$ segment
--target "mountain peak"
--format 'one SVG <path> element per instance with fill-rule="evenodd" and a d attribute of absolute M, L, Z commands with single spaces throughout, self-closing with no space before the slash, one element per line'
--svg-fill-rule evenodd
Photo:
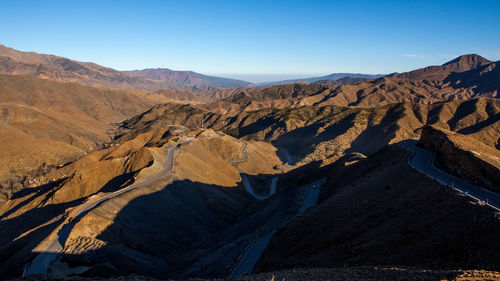
<path fill-rule="evenodd" d="M 475 54 L 467 54 L 458 57 L 442 65 L 445 66 L 452 65 L 456 65 L 460 68 L 466 68 L 471 69 L 482 65 L 491 63 L 492 62 L 479 55 Z"/>

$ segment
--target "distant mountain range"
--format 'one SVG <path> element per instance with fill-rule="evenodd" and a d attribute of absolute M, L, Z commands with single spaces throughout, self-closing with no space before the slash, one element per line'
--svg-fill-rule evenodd
<path fill-rule="evenodd" d="M 209 76 L 190 71 L 175 71 L 168 69 L 150 69 L 131 71 L 119 71 L 93 63 L 85 62 L 81 62 L 58 56 L 41 54 L 33 52 L 22 52 L 7 47 L 0 44 L 0 74 L 16 75 L 25 74 L 47 79 L 55 80 L 61 82 L 73 82 L 88 86 L 99 87 L 103 87 L 126 90 L 158 91 L 163 89 L 192 90 L 206 90 L 212 88 L 230 88 L 249 86 L 251 83 L 239 80 Z"/>
<path fill-rule="evenodd" d="M 205 88 L 209 87 L 214 88 L 228 88 L 243 87 L 251 85 L 251 83 L 245 81 L 218 77 L 205 75 L 191 71 L 176 71 L 165 68 L 158 68 L 156 69 L 149 69 L 129 71 L 124 71 L 127 73 L 151 79 L 158 80 L 178 85 L 191 85 L 200 88 Z"/>
<path fill-rule="evenodd" d="M 229 110 L 239 115 L 239 108 L 235 108 L 232 104 L 237 104 L 243 107 L 242 111 L 252 111 L 270 107 L 277 108 L 292 108 L 304 106 L 329 106 L 370 107 L 402 102 L 414 102 L 426 104 L 447 100 L 478 98 L 476 97 L 497 98 L 500 87 L 500 70 L 497 66 L 499 62 L 491 62 L 477 55 L 465 55 L 439 66 L 431 66 L 409 72 L 392 74 L 374 79 L 358 78 L 343 78 L 335 81 L 329 80 L 320 80 L 313 83 L 305 84 L 298 83 L 292 84 L 282 84 L 266 87 L 243 89 L 219 102 L 214 108 L 225 109 L 225 115 Z"/>
<path fill-rule="evenodd" d="M 19 75 L 19 74 L 30 75 L 41 78 L 53 80 L 61 82 L 73 82 L 88 86 L 99 87 L 103 87 L 128 90 L 130 89 L 148 91 L 154 91 L 169 87 L 170 85 L 162 81 L 148 79 L 143 77 L 135 76 L 92 63 L 76 61 L 62 57 L 51 55 L 40 54 L 33 52 L 22 52 L 0 45 L 0 74 Z"/>
<path fill-rule="evenodd" d="M 245 87 L 255 85 L 247 81 L 206 75 L 191 71 L 177 71 L 166 68 L 162 68 L 125 71 L 120 71 L 89 62 L 81 62 L 53 55 L 40 54 L 33 52 L 22 52 L 0 44 L 0 74 L 16 75 L 23 74 L 64 82 L 73 82 L 88 86 L 103 87 L 126 90 L 156 91 L 166 89 L 189 91 L 197 91 L 218 88 L 232 88 Z M 370 79 L 377 78 L 384 75 L 375 75 L 355 73 L 334 73 L 324 76 L 260 83 L 259 86 L 264 86 L 302 82 L 311 83 L 321 81 L 327 83 L 345 78 L 360 79 Z"/>
<path fill-rule="evenodd" d="M 295 79 L 291 79 L 278 81 L 268 82 L 259 83 L 259 85 L 264 86 L 283 84 L 297 83 L 301 82 L 312 83 L 319 81 L 336 81 L 345 78 L 355 78 L 368 79 L 372 79 L 384 76 L 384 74 L 371 74 L 351 73 L 333 73 L 328 75 L 316 77 L 303 78 Z"/>

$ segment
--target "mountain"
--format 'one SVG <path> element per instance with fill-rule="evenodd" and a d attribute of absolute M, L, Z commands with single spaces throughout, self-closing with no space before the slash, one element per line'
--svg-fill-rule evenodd
<path fill-rule="evenodd" d="M 500 231 L 499 219 L 494 217 L 492 209 L 416 171 L 408 163 L 410 154 L 396 145 L 391 145 L 365 158 L 346 157 L 322 168 L 316 165 L 302 171 L 306 183 L 308 175 L 312 178 L 325 177 L 326 181 L 322 186 L 318 205 L 310 209 L 303 215 L 276 231 L 254 268 L 254 273 L 277 272 L 285 270 L 320 268 L 348 268 L 351 272 L 370 265 L 385 268 L 415 267 L 432 269 L 473 268 L 498 268 L 498 263 L 494 260 L 495 252 L 488 249 L 481 241 L 496 248 L 500 246 L 491 230 Z M 289 182 L 297 180 L 297 176 L 285 178 Z M 399 275 L 385 280 L 399 280 Z M 311 279 L 310 274 L 303 279 Z M 420 279 L 415 276 L 409 280 Z M 434 278 L 422 278 L 429 281 Z M 338 280 L 346 280 L 344 276 Z M 449 277 L 451 281 L 457 277 Z M 369 280 L 375 279 L 370 275 Z"/>
<path fill-rule="evenodd" d="M 135 76 L 89 62 L 80 62 L 62 57 L 52 55 L 38 54 L 34 52 L 22 52 L 0 45 L 0 74 L 19 75 L 30 75 L 45 79 L 49 79 L 61 82 L 72 82 L 88 86 L 99 87 L 105 87 L 119 89 L 131 89 L 147 91 L 153 91 L 170 87 L 167 83 Z"/>
<path fill-rule="evenodd" d="M 248 111 L 241 111 L 233 115 L 209 105 L 199 106 L 171 104 L 159 105 L 144 113 L 123 122 L 122 127 L 118 132 L 118 139 L 127 140 L 134 138 L 137 134 L 170 125 L 179 124 L 194 128 L 199 127 L 202 119 L 206 127 L 223 131 L 238 138 L 271 142 L 276 146 L 287 148 L 295 162 L 303 164 L 332 157 L 336 158 L 348 152 L 357 152 L 370 155 L 388 144 L 419 136 L 420 129 L 427 125 L 433 125 L 443 129 L 465 134 L 492 147 L 500 149 L 500 99 L 479 98 L 470 100 L 456 100 L 431 104 L 422 104 L 411 102 L 398 103 L 368 108 L 341 107 L 332 105 L 318 106 L 302 106 L 294 108 L 266 108 Z"/>
<path fill-rule="evenodd" d="M 370 107 L 407 101 L 428 104 L 445 100 L 466 99 L 481 97 L 498 98 L 500 89 L 500 71 L 498 67 L 498 62 L 492 62 L 475 56 L 463 56 L 441 66 L 433 66 L 405 73 L 391 75 L 369 80 L 359 80 L 351 78 L 346 78 L 332 82 L 322 81 L 310 84 L 297 83 L 293 84 L 284 84 L 261 88 L 244 89 L 227 98 L 210 105 L 236 114 L 242 110 L 247 111 L 272 107 L 276 108 L 297 107 L 308 105 L 322 106 L 329 105 L 357 107 Z M 234 104 L 240 105 L 236 108 Z"/>
<path fill-rule="evenodd" d="M 470 54 L 458 57 L 440 66 L 430 66 L 412 71 L 399 74 L 393 74 L 389 75 L 390 77 L 405 78 L 423 80 L 423 79 L 430 80 L 443 80 L 447 76 L 453 72 L 463 72 L 467 71 L 486 65 L 491 64 L 492 62 L 476 54 Z"/>
<path fill-rule="evenodd" d="M 251 83 L 245 81 L 218 77 L 205 75 L 191 71 L 175 71 L 165 68 L 158 68 L 156 69 L 146 69 L 142 70 L 126 71 L 126 73 L 148 78 L 150 79 L 164 81 L 176 85 L 186 85 L 193 86 L 197 88 L 232 88 L 249 86 Z"/>
<path fill-rule="evenodd" d="M 468 269 L 479 269 L 483 279 L 499 269 L 500 254 L 498 209 L 500 202 L 498 191 L 500 136 L 500 105 L 497 63 L 470 54 L 440 66 L 366 80 L 362 78 L 344 78 L 340 80 L 225 89 L 184 85 L 189 91 L 168 88 L 150 92 L 92 87 L 36 75 L 0 75 L 0 170 L 5 180 L 0 183 L 0 275 L 4 279 L 27 278 L 112 279 L 202 279 L 271 280 L 288 273 L 286 280 L 333 279 L 346 280 L 359 273 L 363 280 L 456 280 Z M 142 79 L 176 86 L 168 82 L 133 76 Z M 66 75 L 78 73 L 69 69 L 59 73 Z M 61 70 L 53 63 L 53 74 Z"/>
<path fill-rule="evenodd" d="M 135 76 L 91 63 L 83 63 L 56 56 L 22 52 L 0 45 L 0 74 L 0 100 L 0 104 L 3 114 L 0 120 L 0 144 L 7 149 L 0 150 L 0 181 L 8 180 L 19 181 L 41 167 L 57 165 L 77 159 L 89 152 L 100 147 L 110 139 L 116 123 L 146 110 L 156 104 L 168 102 L 197 103 L 211 102 L 232 94 L 234 90 L 228 89 L 193 90 L 187 91 L 177 89 L 191 87 Z M 162 89 L 150 94 L 134 89 L 151 90 Z M 113 88 L 124 89 L 130 90 L 118 90 Z"/>
<path fill-rule="evenodd" d="M 211 88 L 227 88 L 244 87 L 251 84 L 248 82 L 237 80 L 204 75 L 190 71 L 174 71 L 167 69 L 149 69 L 133 71 L 119 71 L 92 63 L 86 62 L 80 62 L 62 57 L 52 55 L 38 54 L 34 52 L 22 52 L 7 47 L 0 44 L 0 74 L 19 75 L 32 75 L 40 78 L 49 79 L 61 82 L 71 82 L 94 87 L 102 87 L 127 90 L 156 91 L 164 89 L 171 89 L 185 91 L 196 91 L 205 90 Z"/>
<path fill-rule="evenodd" d="M 115 127 L 114 123 L 133 116 L 160 102 L 175 101 L 159 94 L 127 90 L 118 90 L 102 88 L 95 88 L 73 83 L 64 83 L 27 75 L 0 75 L 0 107 L 2 114 L 0 118 L 0 144 L 4 149 L 0 149 L 0 180 L 4 180 L 14 176 L 21 176 L 43 165 L 56 165 L 80 158 L 88 152 L 98 148 L 105 142 L 109 141 Z"/>
<path fill-rule="evenodd" d="M 139 187 L 124 194 L 116 193 L 113 199 L 119 205 L 99 204 L 99 208 L 90 208 L 88 213 L 65 239 L 67 258 L 74 259 L 82 250 L 82 246 L 102 254 L 89 256 L 91 264 L 100 256 L 105 259 L 94 270 L 97 274 L 117 272 L 145 272 L 152 271 L 150 275 L 158 277 L 174 268 L 166 265 L 166 260 L 176 256 L 174 263 L 180 268 L 199 257 L 190 251 L 181 251 L 186 246 L 209 242 L 215 233 L 219 233 L 250 213 L 248 208 L 255 208 L 257 202 L 240 186 L 241 176 L 247 175 L 250 181 L 265 180 L 266 176 L 256 176 L 277 173 L 276 167 L 281 162 L 274 152 L 275 148 L 271 144 L 260 142 L 242 142 L 232 137 L 208 130 L 189 130 L 180 126 L 169 126 L 142 134 L 131 140 L 90 154 L 75 162 L 51 172 L 46 176 L 58 178 L 58 186 L 40 186 L 38 192 L 33 193 L 29 190 L 14 194 L 8 202 L 0 205 L 0 225 L 4 231 L 0 238 L 0 271 L 4 278 L 23 270 L 17 266 L 25 262 L 24 256 L 32 259 L 35 254 L 30 253 L 33 248 L 59 231 L 57 226 L 64 221 L 65 212 L 77 212 L 78 206 L 84 201 L 90 204 L 106 193 L 118 192 L 121 186 L 130 185 Z M 36 231 L 29 230 L 54 216 L 54 222 Z M 133 262 L 126 262 L 131 257 L 141 258 Z M 149 231 L 140 230 L 149 224 Z M 235 251 L 229 256 L 234 259 Z M 24 249 L 18 249 L 22 242 Z M 20 239 L 12 240 L 21 234 Z M 27 216 L 30 212 L 37 215 Z"/>
<path fill-rule="evenodd" d="M 364 82 L 371 79 L 365 78 L 357 78 L 345 77 L 340 79 L 334 80 L 319 80 L 312 83 L 312 84 L 327 85 L 331 86 L 338 85 L 351 84 L 355 84 L 359 83 Z"/>
<path fill-rule="evenodd" d="M 384 75 L 378 74 L 372 74 L 350 73 L 333 73 L 328 75 L 316 77 L 303 78 L 297 79 L 291 79 L 279 81 L 267 82 L 259 83 L 259 85 L 266 86 L 281 84 L 298 83 L 311 83 L 323 80 L 330 80 L 335 81 L 339 80 L 343 78 L 349 78 L 353 79 L 356 78 L 371 79 L 378 78 Z"/>
<path fill-rule="evenodd" d="M 171 100 L 171 102 L 182 103 L 197 104 L 214 102 L 231 96 L 234 94 L 239 92 L 242 88 L 231 88 L 227 89 L 223 88 L 213 88 L 201 89 L 197 88 L 195 89 L 186 90 L 172 89 L 164 89 L 154 92 L 154 93 L 162 96 Z M 182 87 L 185 88 L 185 86 Z"/>
<path fill-rule="evenodd" d="M 76 161 L 48 172 L 45 176 L 56 180 L 50 184 L 16 192 L 0 206 L 0 226 L 5 232 L 0 238 L 0 273 L 7 278 L 18 276 L 24 271 L 38 272 L 38 265 L 48 260 L 47 269 L 54 274 L 75 274 L 94 279 L 117 276 L 144 275 L 155 278 L 223 278 L 232 274 L 251 245 L 263 237 L 268 238 L 261 255 L 254 262 L 254 272 L 269 272 L 286 269 L 320 267 L 355 269 L 361 267 L 421 267 L 435 270 L 466 267 L 498 269 L 496 262 L 500 257 L 500 245 L 496 242 L 500 224 L 495 210 L 479 204 L 411 168 L 408 164 L 410 153 L 396 143 L 418 137 L 425 125 L 431 125 L 465 135 L 491 149 L 498 140 L 500 105 L 498 99 L 450 100 L 434 104 L 403 103 L 367 108 L 353 108 L 333 106 L 259 110 L 232 117 L 209 112 L 202 107 L 174 104 L 160 105 L 123 123 L 123 132 L 109 148 L 96 151 Z M 199 129 L 202 118 L 213 129 Z M 486 152 L 479 145 L 477 153 Z"/>

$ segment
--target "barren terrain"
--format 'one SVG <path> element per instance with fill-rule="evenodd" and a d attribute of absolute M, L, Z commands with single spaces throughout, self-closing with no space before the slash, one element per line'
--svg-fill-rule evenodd
<path fill-rule="evenodd" d="M 51 55 L 21 52 L 0 46 L 0 154 L 0 279 L 20 278 L 75 280 L 99 279 L 136 280 L 209 278 L 219 280 L 498 280 L 500 276 L 499 212 L 495 203 L 452 185 L 457 180 L 489 194 L 499 193 L 500 157 L 500 113 L 498 64 L 473 54 L 462 56 L 443 64 L 381 77 L 346 77 L 336 80 L 254 87 L 243 82 L 160 68 L 128 73 Z M 433 174 L 413 164 L 421 151 Z"/>

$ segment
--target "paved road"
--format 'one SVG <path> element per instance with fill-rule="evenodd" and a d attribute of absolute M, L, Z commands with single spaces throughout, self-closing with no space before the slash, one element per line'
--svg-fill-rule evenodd
<path fill-rule="evenodd" d="M 416 146 L 417 140 L 408 140 L 400 143 L 400 145 L 406 149 L 412 151 L 413 153 L 409 160 L 410 165 L 414 167 L 418 171 L 436 180 L 477 200 L 488 202 L 488 205 L 496 209 L 500 210 L 500 195 L 475 185 L 469 183 L 463 180 L 439 170 L 433 165 L 434 159 L 434 154 L 430 151 Z"/>
<path fill-rule="evenodd" d="M 316 205 L 318 201 L 321 186 L 324 182 L 324 180 L 320 180 L 322 181 L 318 181 L 311 184 L 303 199 L 301 206 L 300 210 L 299 208 L 298 216 L 302 215 L 308 209 Z"/>
<path fill-rule="evenodd" d="M 227 162 L 230 164 L 234 164 L 244 162 L 248 160 L 248 156 L 246 152 L 246 147 L 247 149 L 248 143 L 246 142 L 244 142 L 241 150 L 242 156 L 243 154 L 242 158 L 238 159 L 231 159 Z"/>
<path fill-rule="evenodd" d="M 302 198 L 301 204 L 299 209 L 295 216 L 290 219 L 285 221 L 280 225 L 265 233 L 259 236 L 244 250 L 243 254 L 239 256 L 235 265 L 228 276 L 233 277 L 240 276 L 247 273 L 251 273 L 270 241 L 272 237 L 278 229 L 292 220 L 301 215 L 308 209 L 316 205 L 318 200 L 321 186 L 325 180 L 324 178 L 309 185 Z"/>
<path fill-rule="evenodd" d="M 46 246 L 41 249 L 35 249 L 41 252 L 23 272 L 23 277 L 31 275 L 42 274 L 46 274 L 50 263 L 54 261 L 59 253 L 63 250 L 63 247 L 70 233 L 76 222 L 77 222 L 91 210 L 103 202 L 110 199 L 132 190 L 152 183 L 167 176 L 173 167 L 174 155 L 175 150 L 178 146 L 178 145 L 193 141 L 190 138 L 189 140 L 178 144 L 169 144 L 164 149 L 167 155 L 167 159 L 163 170 L 144 180 L 131 185 L 131 186 L 124 188 L 109 194 L 95 201 L 84 203 L 85 206 L 78 211 L 74 216 L 75 220 L 72 224 L 66 221 L 60 229 L 56 237 L 53 238 Z"/>
<path fill-rule="evenodd" d="M 250 183 L 247 176 L 244 174 L 240 173 L 241 179 L 242 177 L 242 182 L 247 192 L 251 195 L 256 199 L 259 200 L 263 200 L 268 198 L 275 194 L 278 177 L 274 177 L 271 181 L 269 191 L 267 195 L 258 195 L 253 188 Z M 230 164 L 240 163 L 248 160 L 248 156 L 246 152 L 247 144 L 248 146 L 247 142 L 244 142 L 244 143 L 241 150 L 242 155 L 243 155 L 241 159 L 231 160 L 228 161 L 229 165 Z"/>
<path fill-rule="evenodd" d="M 283 147 L 277 147 L 278 151 L 281 151 L 284 156 L 285 156 L 286 160 L 286 164 L 290 165 L 291 166 L 295 165 L 294 164 L 291 156 L 287 149 Z"/>
<path fill-rule="evenodd" d="M 264 251 L 273 235 L 275 234 L 276 230 L 273 230 L 255 241 L 251 246 L 247 248 L 243 255 L 241 257 L 239 261 L 230 274 L 229 277 L 234 277 L 243 275 L 247 273 L 251 273 L 257 262 L 260 258 L 263 252 Z"/>
<path fill-rule="evenodd" d="M 251 195 L 256 199 L 258 200 L 262 200 L 266 199 L 270 197 L 276 193 L 276 188 L 279 177 L 274 177 L 271 181 L 268 194 L 266 195 L 260 195 L 256 194 L 248 179 L 248 177 L 244 174 L 240 174 L 242 179 L 243 184 L 247 192 Z"/>

